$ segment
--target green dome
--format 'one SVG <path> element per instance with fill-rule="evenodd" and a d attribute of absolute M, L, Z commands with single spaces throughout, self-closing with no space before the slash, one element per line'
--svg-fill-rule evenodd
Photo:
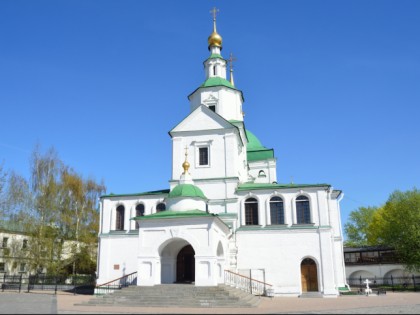
<path fill-rule="evenodd" d="M 201 198 L 203 199 L 207 199 L 201 189 L 194 185 L 190 184 L 180 184 L 176 186 L 175 186 L 170 193 L 169 192 L 168 198 L 191 197 Z"/>
<path fill-rule="evenodd" d="M 253 150 L 258 150 L 265 149 L 265 147 L 264 147 L 256 136 L 248 130 L 246 130 L 246 135 L 248 139 L 247 149 L 248 151 Z"/>

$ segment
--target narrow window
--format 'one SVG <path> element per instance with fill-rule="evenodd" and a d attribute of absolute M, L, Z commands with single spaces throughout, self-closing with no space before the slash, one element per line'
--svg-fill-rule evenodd
<path fill-rule="evenodd" d="M 27 249 L 28 240 L 26 239 L 23 240 L 22 249 Z"/>
<path fill-rule="evenodd" d="M 2 246 L 3 248 L 7 248 L 8 241 L 8 237 L 3 237 Z"/>
<path fill-rule="evenodd" d="M 159 203 L 156 208 L 156 212 L 158 212 L 165 211 L 166 209 L 166 207 L 164 203 Z"/>
<path fill-rule="evenodd" d="M 136 207 L 136 214 L 137 218 L 139 216 L 144 216 L 145 209 L 144 204 L 138 204 Z M 137 229 L 139 229 L 139 224 L 136 220 L 135 227 Z"/>
<path fill-rule="evenodd" d="M 21 263 L 20 266 L 19 272 L 20 271 L 21 272 L 25 272 L 26 270 L 26 264 L 25 263 Z"/>
<path fill-rule="evenodd" d="M 0 272 L 5 272 L 5 263 L 4 262 L 0 262 Z"/>
<path fill-rule="evenodd" d="M 208 147 L 200 147 L 199 150 L 199 165 L 202 166 L 209 165 L 209 160 Z"/>
<path fill-rule="evenodd" d="M 248 198 L 245 202 L 245 224 L 248 225 L 258 225 L 258 201 L 254 198 Z"/>
<path fill-rule="evenodd" d="M 214 112 L 216 112 L 216 109 L 215 111 L 216 107 L 215 105 L 209 105 L 209 109 L 213 111 Z"/>
<path fill-rule="evenodd" d="M 216 66 L 213 66 L 213 74 L 215 77 L 216 73 Z"/>
<path fill-rule="evenodd" d="M 279 197 L 276 196 L 271 198 L 270 203 L 270 210 L 271 224 L 284 224 L 284 208 L 283 199 Z"/>
<path fill-rule="evenodd" d="M 116 212 L 116 230 L 124 230 L 124 215 L 125 209 L 123 205 L 121 205 L 117 207 Z"/>
<path fill-rule="evenodd" d="M 307 224 L 311 223 L 310 214 L 310 206 L 308 197 L 304 196 L 299 196 L 296 200 L 296 208 L 297 224 Z"/>

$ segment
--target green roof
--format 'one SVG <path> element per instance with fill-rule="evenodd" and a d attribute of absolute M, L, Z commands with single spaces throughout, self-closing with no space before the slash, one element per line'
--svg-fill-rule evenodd
<path fill-rule="evenodd" d="M 273 149 L 269 149 L 263 146 L 260 141 L 253 133 L 248 130 L 244 130 L 246 131 L 246 135 L 248 139 L 247 148 L 247 157 L 248 161 L 254 161 L 270 159 L 274 158 L 274 151 Z"/>
<path fill-rule="evenodd" d="M 107 195 L 103 195 L 99 197 L 101 198 L 110 197 L 115 197 L 132 196 L 136 196 L 155 195 L 164 195 L 169 193 L 169 189 L 165 189 L 163 190 L 151 191 L 138 193 L 126 194 L 117 194 L 111 193 Z"/>
<path fill-rule="evenodd" d="M 209 58 L 205 60 L 211 59 L 218 58 L 225 60 L 220 54 L 211 54 Z"/>
<path fill-rule="evenodd" d="M 258 161 L 262 160 L 273 159 L 274 157 L 274 150 L 272 149 L 264 149 L 266 150 L 252 151 L 247 151 L 247 160 L 250 161 Z"/>
<path fill-rule="evenodd" d="M 195 209 L 195 210 L 180 211 L 176 211 L 170 210 L 158 212 L 150 215 L 140 216 L 132 218 L 133 219 L 143 220 L 156 219 L 173 219 L 180 218 L 201 217 L 214 217 L 217 215 L 200 210 Z"/>
<path fill-rule="evenodd" d="M 207 199 L 201 189 L 194 185 L 190 184 L 179 184 L 172 189 L 168 196 L 168 198 L 189 197 L 194 197 L 198 198 Z"/>
<path fill-rule="evenodd" d="M 217 77 L 211 77 L 207 79 L 200 87 L 204 87 L 221 86 L 225 86 L 229 88 L 236 89 L 229 81 L 223 78 Z"/>
<path fill-rule="evenodd" d="M 329 187 L 332 185 L 326 184 L 278 184 L 256 183 L 246 183 L 238 185 L 237 191 L 259 190 L 264 189 L 282 189 L 299 188 L 320 187 Z"/>
<path fill-rule="evenodd" d="M 248 130 L 246 130 L 246 134 L 248 139 L 247 150 L 247 151 L 256 150 L 266 149 L 261 143 L 259 139 L 251 132 Z"/>

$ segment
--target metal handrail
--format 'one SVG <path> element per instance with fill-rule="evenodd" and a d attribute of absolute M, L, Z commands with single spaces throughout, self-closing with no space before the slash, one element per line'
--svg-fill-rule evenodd
<path fill-rule="evenodd" d="M 263 281 L 258 280 L 233 272 L 229 270 L 225 270 L 225 284 L 235 287 L 243 291 L 250 293 L 254 295 L 267 295 L 267 286 L 271 292 L 272 285 Z"/>
<path fill-rule="evenodd" d="M 133 285 L 137 283 L 137 276 L 134 276 L 138 273 L 137 272 L 133 272 L 122 277 L 120 277 L 102 284 L 98 285 L 95 286 L 95 294 L 106 294 L 114 292 L 114 290 L 118 290 L 128 286 Z"/>

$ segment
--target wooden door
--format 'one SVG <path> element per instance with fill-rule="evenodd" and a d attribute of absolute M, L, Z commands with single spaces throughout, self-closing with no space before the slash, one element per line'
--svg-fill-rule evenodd
<path fill-rule="evenodd" d="M 307 258 L 302 261 L 301 266 L 301 274 L 302 292 L 316 292 L 318 291 L 318 287 L 317 268 L 316 263 L 311 259 Z"/>

